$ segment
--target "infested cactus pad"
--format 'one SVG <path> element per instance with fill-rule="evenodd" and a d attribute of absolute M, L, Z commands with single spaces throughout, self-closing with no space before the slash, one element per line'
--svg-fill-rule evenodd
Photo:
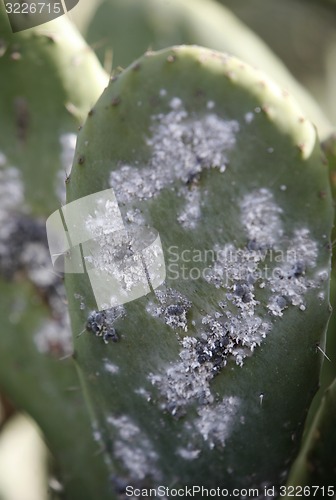
<path fill-rule="evenodd" d="M 87 274 L 65 275 L 78 365 L 94 416 L 96 437 L 102 442 L 116 490 L 121 492 L 123 483 L 152 488 L 159 484 L 243 487 L 283 484 L 296 451 L 307 410 L 317 387 L 321 359 L 315 344 L 321 342 L 329 315 L 328 290 L 332 212 L 326 168 L 323 164 L 314 129 L 291 98 L 260 73 L 234 58 L 201 48 L 183 46 L 145 55 L 114 79 L 90 113 L 79 137 L 75 159 L 67 191 L 68 203 L 111 187 L 114 191 L 126 231 L 138 225 L 138 235 L 153 227 L 159 232 L 165 260 L 165 281 L 142 298 L 123 304 L 123 314 L 104 312 L 109 324 L 101 325 L 98 333 L 112 329 L 119 341 L 104 343 L 89 326 L 99 313 Z M 83 262 L 107 263 L 115 257 L 108 244 L 97 244 L 92 255 L 83 254 Z M 108 203 L 105 212 L 100 210 L 96 226 L 104 229 L 104 242 L 113 241 Z M 131 230 L 123 245 L 125 259 L 136 245 Z M 132 275 L 122 283 L 127 292 L 132 288 Z M 91 224 L 93 240 L 98 238 L 90 216 L 82 214 Z M 106 297 L 106 304 L 113 305 L 113 293 Z"/>

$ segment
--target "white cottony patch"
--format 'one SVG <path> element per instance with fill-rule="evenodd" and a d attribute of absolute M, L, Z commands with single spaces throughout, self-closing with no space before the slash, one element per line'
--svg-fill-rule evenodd
<path fill-rule="evenodd" d="M 25 266 L 29 278 L 38 288 L 44 288 L 53 285 L 55 280 L 55 273 L 52 266 L 49 252 L 47 247 L 39 242 L 30 242 L 25 245 L 21 255 L 21 263 Z"/>
<path fill-rule="evenodd" d="M 161 407 L 178 416 L 182 415 L 184 406 L 196 401 L 208 407 L 215 401 L 210 386 L 211 379 L 233 359 L 238 366 L 243 366 L 245 358 L 250 357 L 256 349 L 270 333 L 273 327 L 272 321 L 274 316 L 281 317 L 290 306 L 298 307 L 303 313 L 306 309 L 305 296 L 309 289 L 318 288 L 328 277 L 326 270 L 320 270 L 311 278 L 306 277 L 316 266 L 318 253 L 316 242 L 312 239 L 308 230 L 302 228 L 294 231 L 292 238 L 285 236 L 281 218 L 282 210 L 276 203 L 271 192 L 267 189 L 258 189 L 245 196 L 240 203 L 242 226 L 246 235 L 247 245 L 239 249 L 234 244 L 227 244 L 222 247 L 215 245 L 214 249 L 217 259 L 205 275 L 206 281 L 223 291 L 223 297 L 218 304 L 220 310 L 210 315 L 203 316 L 202 323 L 197 325 L 198 337 L 184 337 L 181 341 L 180 360 L 166 367 L 162 373 L 150 374 L 149 379 L 158 388 L 162 398 Z M 156 315 L 163 315 L 164 311 L 161 306 L 156 306 Z M 183 325 L 186 332 L 188 327 L 188 315 L 185 315 Z M 262 289 L 263 303 L 256 298 Z M 265 300 L 269 315 L 265 319 Z"/>
<path fill-rule="evenodd" d="M 309 288 L 314 288 L 320 284 L 315 281 L 306 277 L 306 271 L 315 268 L 318 254 L 318 250 L 316 242 L 312 240 L 308 229 L 302 229 L 294 231 L 293 239 L 289 242 L 286 254 L 286 258 L 273 272 L 268 281 L 272 294 L 267 307 L 273 314 L 281 316 L 284 309 L 290 304 L 294 306 L 299 306 L 300 310 L 305 311 L 304 297 Z M 279 311 L 279 302 L 281 305 Z"/>
<path fill-rule="evenodd" d="M 235 397 L 229 397 L 224 399 L 221 403 L 209 406 L 200 407 L 198 410 L 199 418 L 196 419 L 195 424 L 196 428 L 210 448 L 213 449 L 216 445 L 225 446 L 225 442 L 230 435 L 235 418 L 239 408 L 239 400 Z"/>
<path fill-rule="evenodd" d="M 249 124 L 250 123 L 254 120 L 254 113 L 252 112 L 247 112 L 245 115 L 245 122 Z"/>
<path fill-rule="evenodd" d="M 214 168 L 224 172 L 228 160 L 227 154 L 235 144 L 239 126 L 237 121 L 224 120 L 212 113 L 208 113 L 201 117 L 197 118 L 190 116 L 184 108 L 181 100 L 175 96 L 170 102 L 171 111 L 166 114 L 152 116 L 151 136 L 146 142 L 152 152 L 147 166 L 139 168 L 134 165 L 124 165 L 119 169 L 111 172 L 110 179 L 110 186 L 114 189 L 119 202 L 128 203 L 135 199 L 146 199 L 155 197 L 165 188 L 170 187 L 177 179 L 185 183 L 205 169 Z"/>
<path fill-rule="evenodd" d="M 255 242 L 260 247 L 267 247 L 271 246 L 279 240 L 283 234 L 283 230 L 280 215 L 284 211 L 274 202 L 272 193 L 268 189 L 262 188 L 263 189 L 256 190 L 245 196 L 241 204 L 241 220 L 251 242 Z"/>
<path fill-rule="evenodd" d="M 61 135 L 59 139 L 61 150 L 60 158 L 62 169 L 57 173 L 56 182 L 56 193 L 61 203 L 64 204 L 66 200 L 65 178 L 70 174 L 74 157 L 77 137 L 75 133 L 66 133 Z"/>
<path fill-rule="evenodd" d="M 176 110 L 182 107 L 182 100 L 179 98 L 175 97 L 173 98 L 172 98 L 169 104 L 171 108 L 171 109 Z"/>
<path fill-rule="evenodd" d="M 7 167 L 3 168 L 2 163 L 6 164 L 7 160 L 5 156 L 1 152 L 0 179 L 0 271 L 5 268 L 11 265 L 12 257 L 12 251 L 10 247 L 11 242 L 16 231 L 16 216 L 22 207 L 24 199 L 24 191 L 20 173 L 15 167 Z"/>
<path fill-rule="evenodd" d="M 85 305 L 84 298 L 83 296 L 77 293 L 75 293 L 74 296 L 75 299 L 80 301 L 80 310 L 84 310 L 85 309 Z"/>
<path fill-rule="evenodd" d="M 184 196 L 185 200 L 185 204 L 177 219 L 184 229 L 194 229 L 201 217 L 201 193 L 199 188 L 194 187 L 194 188 L 190 190 L 186 189 L 181 190 L 180 193 Z"/>
<path fill-rule="evenodd" d="M 176 454 L 188 461 L 190 461 L 194 460 L 198 458 L 201 452 L 201 450 L 188 448 L 181 448 L 181 447 L 177 449 Z"/>
<path fill-rule="evenodd" d="M 140 210 L 138 209 L 131 209 L 126 212 L 125 217 L 126 222 L 130 223 L 131 224 L 135 224 L 141 226 L 145 225 L 145 219 Z"/>
<path fill-rule="evenodd" d="M 155 292 L 157 302 L 149 302 L 146 309 L 148 313 L 155 317 L 162 318 L 165 323 L 173 329 L 180 328 L 187 332 L 187 313 L 192 304 L 186 297 L 176 290 L 169 288 L 167 289 L 157 289 Z"/>
<path fill-rule="evenodd" d="M 213 376 L 211 369 L 210 363 L 201 363 L 197 352 L 198 340 L 193 337 L 185 337 L 182 341 L 182 349 L 179 355 L 181 360 L 178 362 L 169 366 L 166 370 L 163 375 L 153 374 L 149 374 L 149 380 L 158 387 L 162 395 L 164 395 L 165 401 L 161 406 L 171 412 L 171 414 L 179 416 L 179 410 L 191 402 L 195 400 L 204 404 L 214 401 L 210 389 L 209 382 Z"/>
<path fill-rule="evenodd" d="M 104 368 L 106 372 L 113 375 L 118 374 L 120 369 L 119 368 L 119 367 L 111 362 L 107 359 L 103 359 L 104 364 Z"/>
<path fill-rule="evenodd" d="M 157 288 L 164 280 L 166 273 L 164 258 L 160 237 L 155 229 L 139 224 L 140 210 L 126 210 L 127 219 L 137 218 L 135 222 L 127 223 L 123 219 L 116 199 L 113 190 L 109 190 L 82 198 L 79 202 L 88 213 L 84 220 L 78 220 L 79 207 L 77 201 L 63 208 L 68 225 L 71 224 L 71 233 L 76 243 L 83 242 L 82 247 L 85 264 L 97 305 L 98 310 L 109 309 L 146 295 L 153 289 Z M 75 247 L 74 252 L 75 258 L 71 264 L 81 266 L 81 259 L 76 260 Z M 58 211 L 55 216 L 59 217 Z M 52 219 L 54 213 L 48 220 Z"/>
<path fill-rule="evenodd" d="M 8 212 L 17 210 L 23 204 L 24 198 L 24 192 L 23 185 L 20 174 L 19 170 L 17 168 L 13 167 L 2 168 L 2 165 L 0 165 L 0 218 L 1 222 L 5 220 Z M 5 161 L 5 156 L 2 160 Z"/>
<path fill-rule="evenodd" d="M 149 439 L 131 419 L 127 416 L 122 416 L 118 417 L 108 416 L 106 421 L 114 428 L 114 440 L 113 453 L 116 459 L 120 460 L 128 473 L 132 481 L 141 480 L 150 476 L 156 480 L 160 479 L 161 475 L 157 467 L 158 456 L 153 447 Z"/>
<path fill-rule="evenodd" d="M 152 397 L 150 393 L 145 389 L 142 387 L 141 387 L 134 390 L 134 393 L 140 396 L 141 396 L 146 399 L 147 402 L 151 401 Z"/>
<path fill-rule="evenodd" d="M 43 354 L 52 354 L 60 356 L 65 356 L 70 355 L 73 351 L 72 340 L 70 331 L 70 323 L 68 315 L 65 313 L 61 321 L 52 320 L 46 321 L 34 336 L 34 341 L 38 351 Z"/>

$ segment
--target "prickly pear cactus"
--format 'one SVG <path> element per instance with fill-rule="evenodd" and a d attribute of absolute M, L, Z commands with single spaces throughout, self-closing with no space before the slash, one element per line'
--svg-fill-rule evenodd
<path fill-rule="evenodd" d="M 77 130 L 83 117 L 103 90 L 106 77 L 97 60 L 77 33 L 66 20 L 60 19 L 55 24 L 12 35 L 1 3 L 0 10 L 0 88 L 1 92 L 0 109 L 0 312 L 1 319 L 0 346 L 1 353 L 0 374 L 0 386 L 19 409 L 29 413 L 38 423 L 53 454 L 65 498 L 92 498 L 106 495 L 107 487 L 105 464 L 100 454 L 92 463 L 92 458 L 99 450 L 92 434 L 91 425 L 80 389 L 77 373 L 71 357 L 73 351 L 62 276 L 53 271 L 47 245 L 45 218 L 65 200 L 66 170 L 70 168 L 73 156 Z M 91 469 L 92 475 L 82 473 L 83 469 Z"/>
<path fill-rule="evenodd" d="M 335 492 L 335 485 L 336 465 L 334 451 L 336 443 L 335 430 L 336 398 L 336 379 L 325 392 L 311 428 L 304 442 L 301 450 L 294 464 L 289 477 L 288 484 L 294 487 L 299 486 L 324 487 L 323 494 L 334 498 Z"/>
<path fill-rule="evenodd" d="M 229 53 L 266 72 L 273 77 L 275 81 L 289 91 L 295 97 L 310 119 L 318 128 L 320 135 L 325 137 L 334 129 L 321 110 L 319 106 L 304 88 L 293 77 L 281 61 L 256 34 L 245 25 L 228 9 L 214 1 L 209 0 L 140 0 L 103 0 L 99 5 L 89 24 L 86 36 L 88 43 L 94 47 L 103 65 L 112 57 L 113 67 L 125 67 L 149 48 L 156 50 L 178 44 L 194 44 Z M 255 15 L 255 5 L 252 9 Z"/>
<path fill-rule="evenodd" d="M 314 129 L 291 98 L 259 72 L 236 59 L 205 49 L 184 46 L 147 54 L 114 79 L 90 113 L 79 137 L 71 178 L 67 186 L 68 203 L 111 187 L 118 201 L 126 237 L 121 241 L 113 226 L 117 213 L 102 194 L 88 212 L 81 211 L 81 224 L 95 244 L 82 246 L 83 265 L 100 273 L 102 289 L 104 276 L 119 279 L 126 296 L 141 281 L 132 257 L 140 245 L 146 246 L 145 234 L 154 227 L 159 233 L 165 258 L 166 279 L 155 291 L 154 281 L 163 275 L 162 268 L 144 274 L 151 292 L 136 300 L 116 306 L 116 296 L 107 288 L 98 305 L 90 273 L 66 274 L 66 285 L 75 344 L 76 361 L 117 492 L 129 485 L 144 487 L 193 485 L 248 488 L 283 484 L 297 450 L 305 416 L 317 387 L 321 358 L 317 345 L 321 341 L 329 315 L 328 290 L 332 212 L 327 170 L 322 160 Z M 123 275 L 118 265 L 126 262 Z"/>

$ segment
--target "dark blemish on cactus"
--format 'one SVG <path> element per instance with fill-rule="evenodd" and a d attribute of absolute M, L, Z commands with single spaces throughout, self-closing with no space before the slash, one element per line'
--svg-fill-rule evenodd
<path fill-rule="evenodd" d="M 89 314 L 86 325 L 86 329 L 93 334 L 98 337 L 102 337 L 106 345 L 110 341 L 117 342 L 121 339 L 114 327 L 114 323 L 120 318 L 124 316 L 125 314 L 124 308 L 120 307 L 117 307 L 106 310 L 100 311 L 93 311 Z"/>
<path fill-rule="evenodd" d="M 200 179 L 200 172 L 190 172 L 190 174 L 188 174 L 186 181 L 186 185 L 190 187 L 199 183 Z"/>
<path fill-rule="evenodd" d="M 92 117 L 94 113 L 94 109 L 92 109 L 88 112 L 88 116 L 91 117 Z"/>
<path fill-rule="evenodd" d="M 187 314 L 192 304 L 188 299 L 179 292 L 171 288 L 166 289 L 156 289 L 155 294 L 156 298 L 159 303 L 149 302 L 146 309 L 148 313 L 155 317 L 160 318 L 169 326 L 174 329 L 182 328 L 185 332 L 188 330 L 188 323 Z"/>
<path fill-rule="evenodd" d="M 196 89 L 194 93 L 195 97 L 200 98 L 204 98 L 206 94 L 204 90 L 202 89 Z"/>
<path fill-rule="evenodd" d="M 133 65 L 131 69 L 134 71 L 139 71 L 140 67 L 141 69 L 141 64 L 139 63 L 137 63 Z"/>
<path fill-rule="evenodd" d="M 103 312 L 94 312 L 90 314 L 90 315 L 87 321 L 86 327 L 88 331 L 93 332 L 96 336 L 103 337 L 104 342 L 106 343 L 110 340 L 117 342 L 119 338 L 115 329 L 111 326 L 107 326 L 105 323 L 106 318 Z"/>
<path fill-rule="evenodd" d="M 114 97 L 111 102 L 111 104 L 113 107 L 117 106 L 121 103 L 121 99 L 118 95 L 117 97 Z"/>
<path fill-rule="evenodd" d="M 305 263 L 300 261 L 297 261 L 293 267 L 293 276 L 297 278 L 305 274 Z"/>
<path fill-rule="evenodd" d="M 79 155 L 78 159 L 78 163 L 79 165 L 83 165 L 85 162 L 85 156 L 83 155 Z"/>
<path fill-rule="evenodd" d="M 14 101 L 14 111 L 17 134 L 17 137 L 20 143 L 25 143 L 27 139 L 29 124 L 30 126 L 30 115 L 28 107 L 28 104 L 26 99 L 22 97 L 17 97 Z"/>

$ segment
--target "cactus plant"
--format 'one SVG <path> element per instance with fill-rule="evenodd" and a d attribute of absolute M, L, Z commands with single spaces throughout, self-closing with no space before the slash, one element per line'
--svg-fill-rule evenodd
<path fill-rule="evenodd" d="M 292 76 L 275 54 L 246 26 L 235 17 L 228 9 L 211 0 L 171 0 L 167 2 L 162 0 L 104 0 L 99 6 L 88 27 L 86 36 L 88 43 L 95 47 L 100 60 L 104 63 L 105 55 L 112 51 L 114 68 L 126 66 L 148 49 L 161 49 L 168 46 L 184 43 L 201 45 L 213 49 L 229 53 L 266 72 L 273 77 L 275 81 L 294 95 L 298 102 L 318 128 L 321 136 L 325 137 L 332 131 L 333 127 L 309 94 Z M 251 7 L 260 19 L 260 10 Z"/>
<path fill-rule="evenodd" d="M 92 435 L 91 425 L 79 386 L 77 373 L 71 358 L 72 346 L 62 279 L 53 272 L 47 247 L 45 218 L 64 201 L 66 172 L 71 165 L 76 134 L 81 121 L 104 88 L 106 76 L 95 57 L 67 20 L 61 18 L 53 24 L 13 35 L 1 3 L 0 10 L 1 52 L 0 63 L 1 82 L 0 127 L 0 314 L 2 322 L 0 340 L 1 359 L 0 368 L 0 385 L 17 407 L 29 413 L 38 422 L 55 457 L 59 474 L 68 498 L 91 498 L 94 493 L 104 496 L 107 487 L 102 479 L 97 486 L 96 480 L 105 477 L 105 464 L 99 455 L 92 464 L 92 456 L 99 450 Z M 95 477 L 82 475 L 82 470 L 90 467 Z M 62 361 L 58 359 L 69 356 Z"/>
<path fill-rule="evenodd" d="M 195 485 L 244 488 L 283 484 L 296 454 L 306 413 L 317 389 L 323 337 L 329 315 L 328 280 L 330 269 L 330 234 L 333 215 L 327 173 L 313 126 L 307 121 L 293 99 L 261 73 L 235 58 L 198 47 L 177 47 L 145 55 L 114 79 L 91 111 L 79 136 L 71 177 L 67 187 L 67 200 L 70 205 L 89 195 L 110 188 L 114 190 L 125 226 L 119 246 L 110 249 L 116 237 L 111 226 L 114 214 L 104 196 L 89 213 L 81 213 L 82 223 L 95 244 L 82 245 L 83 262 L 90 271 L 96 267 L 101 276 L 115 270 L 115 259 L 131 259 L 149 226 L 158 230 L 166 260 L 166 280 L 155 291 L 148 271 L 145 276 L 152 291 L 140 299 L 116 306 L 114 293 L 98 303 L 87 273 L 65 275 L 78 370 L 94 423 L 102 442 L 116 492 L 124 490 L 125 484 L 142 487 Z M 132 266 L 124 286 L 127 293 L 139 277 Z M 115 342 L 98 338 L 108 331 Z"/>
<path fill-rule="evenodd" d="M 336 395 L 336 379 L 327 390 L 326 390 L 308 435 L 304 443 L 301 451 L 294 464 L 288 481 L 291 486 L 323 486 L 325 494 L 332 496 L 331 491 L 333 487 L 336 473 L 336 466 L 334 454 L 335 444 L 336 446 L 335 433 Z"/>

